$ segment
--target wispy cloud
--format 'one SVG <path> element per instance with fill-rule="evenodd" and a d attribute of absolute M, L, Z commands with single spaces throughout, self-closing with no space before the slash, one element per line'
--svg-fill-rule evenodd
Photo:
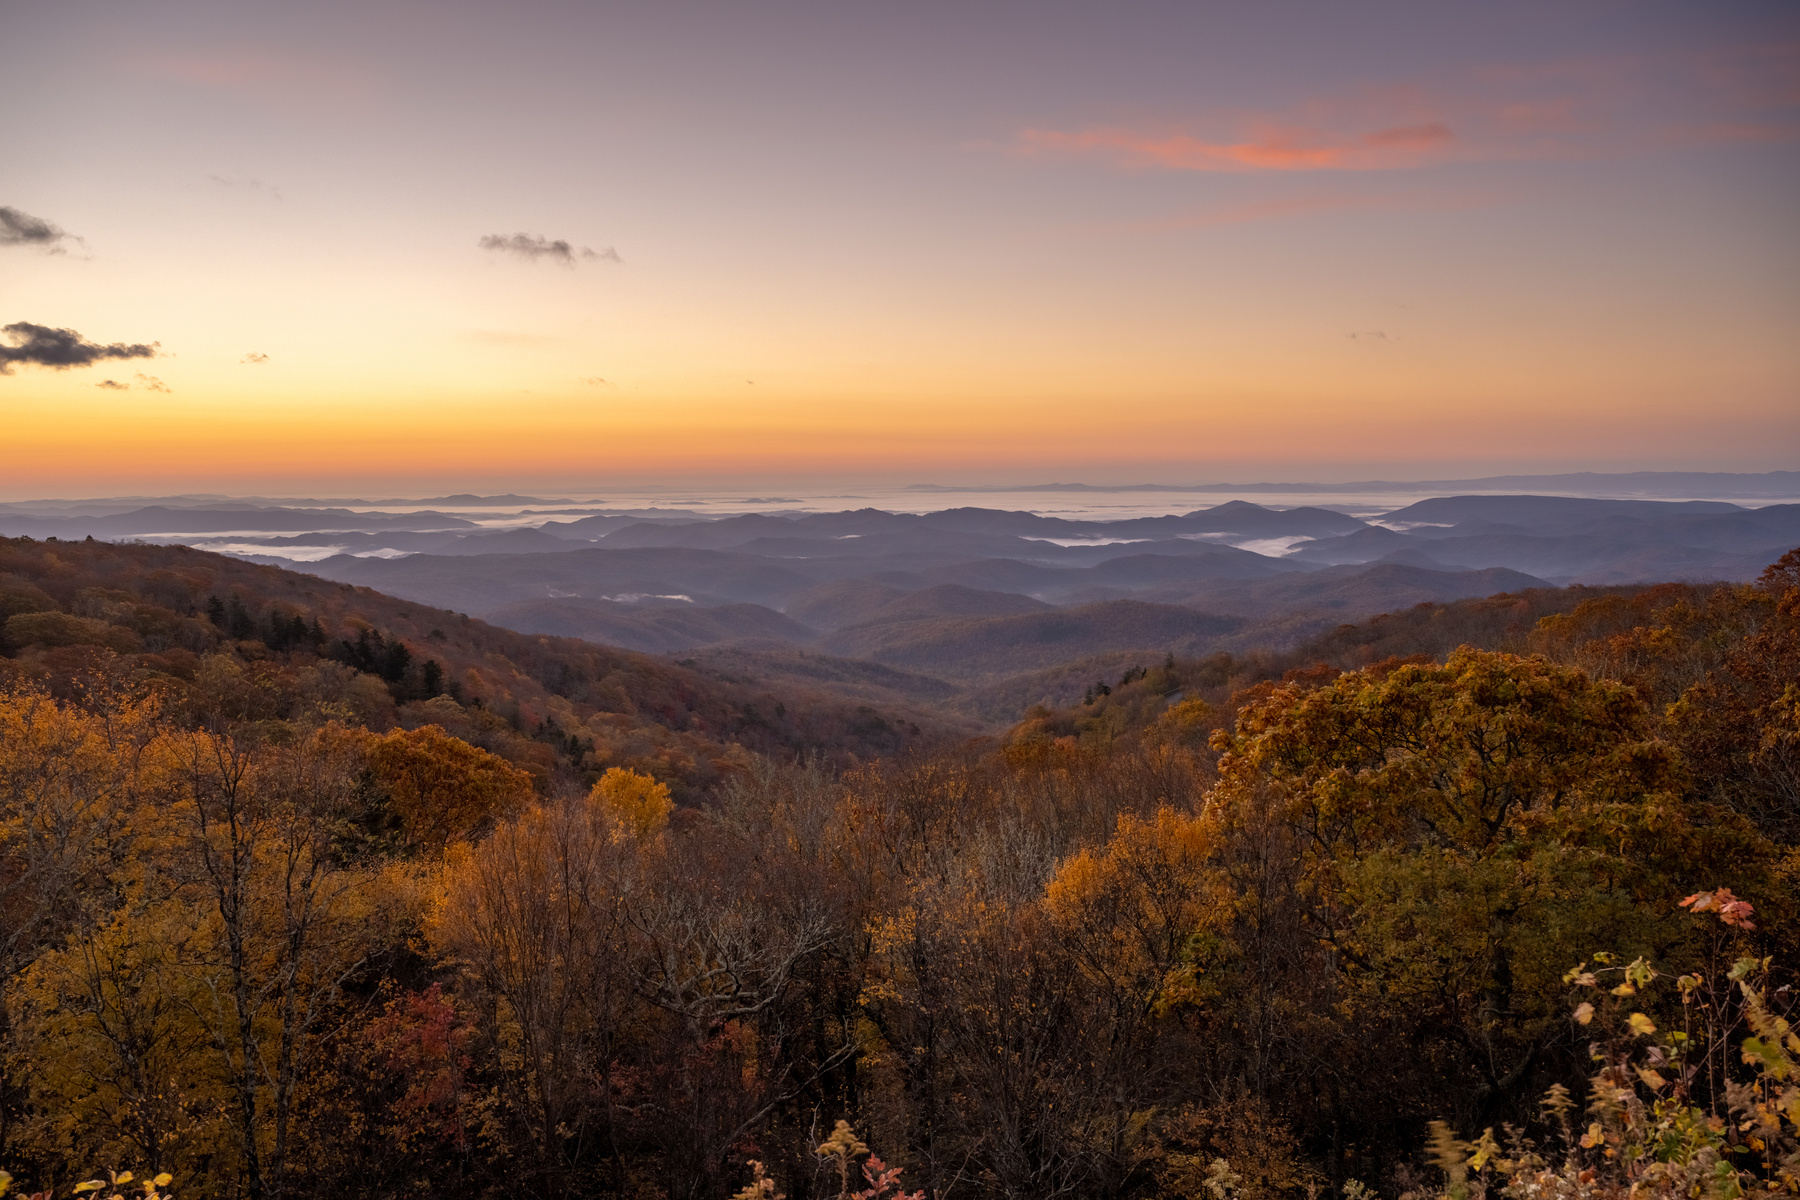
<path fill-rule="evenodd" d="M 72 242 L 78 243 L 82 241 L 49 221 L 26 213 L 10 206 L 0 206 L 0 246 L 29 246 L 54 254 L 66 253 L 65 243 Z"/>
<path fill-rule="evenodd" d="M 133 377 L 138 381 L 135 389 L 164 393 L 173 393 L 171 389 L 159 378 L 138 373 Z M 107 378 L 95 384 L 96 388 L 116 391 L 133 390 L 133 385 Z"/>
<path fill-rule="evenodd" d="M 1698 55 L 1696 70 L 1697 77 L 1718 107 L 1742 112 L 1800 108 L 1800 40 L 1705 50 Z"/>
<path fill-rule="evenodd" d="M 1235 173 L 1402 171 L 1447 162 L 1598 158 L 1680 144 L 1792 140 L 1800 134 L 1800 46 L 1769 47 L 1731 47 L 1658 58 L 1625 58 L 1484 67 L 1455 77 L 1371 86 L 1343 94 L 1303 98 L 1284 110 L 1211 112 L 1062 128 L 1027 128 L 1012 138 L 1014 155 L 1100 160 L 1124 169 Z"/>
<path fill-rule="evenodd" d="M 208 90 L 226 92 L 262 103 L 285 108 L 313 109 L 361 103 L 373 89 L 369 74 L 353 65 L 252 48 L 222 48 L 191 55 L 150 57 L 138 60 L 136 67 L 151 75 Z"/>
<path fill-rule="evenodd" d="M 26 322 L 16 322 L 0 329 L 17 344 L 9 346 L 0 344 L 0 374 L 9 374 L 15 365 L 36 365 L 58 370 L 91 365 L 102 360 L 148 358 L 156 357 L 160 343 L 140 344 L 113 343 L 102 344 L 89 341 L 74 330 L 53 328 Z"/>
<path fill-rule="evenodd" d="M 225 176 L 214 173 L 207 176 L 209 181 L 219 187 L 234 191 L 263 196 L 279 201 L 283 198 L 279 188 L 257 178 L 249 176 Z"/>
<path fill-rule="evenodd" d="M 1117 127 L 1092 128 L 1078 131 L 1026 130 L 1019 136 L 1019 148 L 1023 153 L 1101 154 L 1128 166 L 1149 166 L 1180 170 L 1228 172 L 1347 170 L 1373 170 L 1415 166 L 1447 156 L 1457 148 L 1457 134 L 1444 122 L 1435 120 L 1344 135 L 1318 127 L 1257 121 L 1237 139 L 1215 140 L 1180 132 L 1156 133 Z"/>
<path fill-rule="evenodd" d="M 511 235 L 485 235 L 479 239 L 478 246 L 485 250 L 510 254 L 531 261 L 547 259 L 572 268 L 578 261 L 603 261 L 621 265 L 623 261 L 614 248 L 609 245 L 598 250 L 585 246 L 577 247 L 567 240 L 518 233 Z"/>
<path fill-rule="evenodd" d="M 258 364 L 270 361 L 270 357 L 267 353 L 253 352 L 248 352 L 239 361 L 244 364 Z"/>

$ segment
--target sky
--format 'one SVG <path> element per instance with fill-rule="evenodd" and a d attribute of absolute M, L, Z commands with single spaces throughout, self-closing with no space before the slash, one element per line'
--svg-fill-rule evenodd
<path fill-rule="evenodd" d="M 1791 2 L 1368 2 L 633 4 L 11 0 L 0 39 L 0 327 L 0 491 L 8 495 L 599 488 L 660 481 L 1165 482 L 1443 478 L 1533 470 L 1789 470 L 1800 463 L 1800 12 Z"/>

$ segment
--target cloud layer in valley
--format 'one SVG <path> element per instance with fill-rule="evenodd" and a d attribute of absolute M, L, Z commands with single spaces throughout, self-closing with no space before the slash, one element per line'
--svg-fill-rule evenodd
<path fill-rule="evenodd" d="M 511 254 L 530 261 L 547 259 L 572 268 L 579 261 L 602 261 L 622 264 L 622 259 L 613 247 L 609 246 L 596 250 L 589 247 L 575 247 L 570 241 L 518 233 L 511 235 L 485 235 L 479 241 L 479 247 L 485 250 Z"/>
<path fill-rule="evenodd" d="M 58 329 L 27 322 L 15 322 L 2 329 L 17 345 L 0 345 L 0 374 L 10 374 L 14 365 L 36 365 L 58 370 L 91 365 L 102 360 L 149 358 L 156 357 L 160 343 L 142 344 L 113 343 L 103 344 L 89 341 L 73 329 Z"/>

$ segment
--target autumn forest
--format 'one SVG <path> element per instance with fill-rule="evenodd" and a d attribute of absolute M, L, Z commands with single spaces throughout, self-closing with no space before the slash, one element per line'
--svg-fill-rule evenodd
<path fill-rule="evenodd" d="M 641 654 L 506 631 L 372 592 L 182 548 L 17 539 L 0 543 L 0 1160 L 28 1191 L 129 1170 L 187 1195 L 815 1196 L 1296 1198 L 1425 1195 L 1734 1195 L 1795 1181 L 1794 1041 L 1784 1023 L 1800 890 L 1800 551 L 1746 585 L 1546 589 L 1412 609 L 1341 629 L 1288 654 L 1147 662 L 990 738 L 922 727 L 823 695 L 771 695 Z"/>

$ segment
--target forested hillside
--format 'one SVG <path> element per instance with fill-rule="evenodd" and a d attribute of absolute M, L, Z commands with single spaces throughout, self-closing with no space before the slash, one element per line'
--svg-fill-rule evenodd
<path fill-rule="evenodd" d="M 857 1136 L 925 1196 L 1191 1198 L 1447 1195 L 1733 1196 L 1788 1178 L 1796 1159 L 1779 1014 L 1800 948 L 1800 550 L 1748 585 L 1550 591 L 1420 608 L 1338 631 L 1296 652 L 1152 661 L 1090 680 L 1081 703 L 1033 711 L 1003 739 L 963 744 L 856 730 L 853 707 L 751 721 L 760 691 L 604 648 L 517 636 L 370 593 L 174 550 L 8 542 L 5 689 L 0 695 L 0 1163 L 58 1194 L 106 1169 L 172 1173 L 176 1195 L 811 1197 L 845 1194 L 832 1161 L 863 1162 Z M 806 719 L 836 730 L 836 741 L 808 741 Z"/>
<path fill-rule="evenodd" d="M 791 687 L 774 697 L 751 686 L 706 677 L 646 655 L 566 638 L 522 635 L 456 614 L 312 576 L 185 548 L 0 538 L 0 673 L 68 697 L 80 686 L 148 687 L 192 725 L 336 719 L 378 730 L 435 723 L 533 773 L 544 789 L 558 772 L 590 781 L 610 766 L 627 766 L 652 774 L 690 799 L 755 753 L 819 752 L 831 757 L 891 755 L 937 725 L 920 712 L 884 713 Z"/>
<path fill-rule="evenodd" d="M 781 648 L 718 647 L 697 651 L 680 660 L 721 679 L 756 679 L 775 686 L 821 689 L 862 702 L 909 706 L 927 705 L 984 729 L 1009 727 L 1028 709 L 1064 709 L 1085 695 L 1091 701 L 1097 684 L 1110 687 L 1118 677 L 1172 659 L 1186 695 L 1202 694 L 1216 705 L 1226 705 L 1236 692 L 1300 666 L 1326 663 L 1347 670 L 1395 656 L 1442 656 L 1462 644 L 1529 654 L 1537 622 L 1548 615 L 1572 611 L 1601 597 L 1631 597 L 1647 590 L 1642 586 L 1579 587 L 1535 588 L 1446 602 L 1428 601 L 1358 622 L 1333 626 L 1315 616 L 1250 623 L 1186 614 L 1180 620 L 1234 631 L 1220 640 L 1233 648 L 1195 655 L 1180 628 L 1156 650 L 1124 649 L 1063 659 L 1047 667 L 974 684 L 954 684 L 924 672 L 900 670 L 878 663 Z M 1658 587 L 1658 596 L 1704 596 L 1713 589 L 1679 584 Z M 926 638 L 957 631 L 957 622 L 926 620 L 917 623 Z M 1073 625 L 1096 614 L 1091 609 L 1050 614 Z M 1128 603 L 1095 607 L 1102 613 L 1162 608 Z M 1004 647 L 988 644 L 971 652 L 1005 653 Z M 1159 644 L 1156 639 L 1120 637 L 1119 642 Z M 1041 653 L 1038 646 L 1027 643 L 1020 660 Z"/>

